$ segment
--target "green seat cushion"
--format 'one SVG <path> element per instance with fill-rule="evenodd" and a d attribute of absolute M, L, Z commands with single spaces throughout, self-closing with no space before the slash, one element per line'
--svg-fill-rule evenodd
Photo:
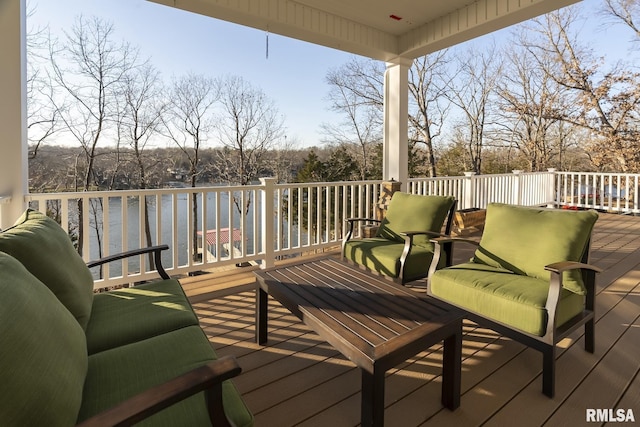
<path fill-rule="evenodd" d="M 395 241 L 382 238 L 371 238 L 365 239 L 350 240 L 345 245 L 345 257 L 355 263 L 363 266 L 370 270 L 389 277 L 397 278 L 400 274 L 400 260 L 404 247 L 404 243 L 399 243 Z M 426 246 L 413 246 L 409 256 L 406 261 L 404 279 L 407 280 L 426 276 L 433 256 L 433 243 Z M 444 267 L 445 258 L 441 257 L 442 265 Z"/>
<path fill-rule="evenodd" d="M 549 281 L 550 273 L 544 269 L 545 265 L 563 261 L 581 261 L 598 215 L 595 211 L 571 211 L 525 207 L 501 204 L 490 204 L 487 209 L 485 226 L 479 247 L 474 254 L 473 261 L 509 270 L 513 272 Z M 586 294 L 580 270 L 573 270 L 563 274 L 563 287 L 581 295 Z"/>
<path fill-rule="evenodd" d="M 6 254 L 0 252 L 0 382 L 0 426 L 68 426 L 74 424 L 81 404 L 82 392 L 88 362 L 84 332 L 75 319 L 48 288 L 26 270 L 20 262 Z"/>
<path fill-rule="evenodd" d="M 18 220 L 14 226 L 0 233 L 0 251 L 6 252 L 20 261 L 27 269 L 50 289 L 77 320 L 82 327 L 86 328 L 90 316 L 93 297 L 93 276 L 75 249 L 67 233 L 52 219 L 37 211 L 27 210 Z"/>
<path fill-rule="evenodd" d="M 86 329 L 88 353 L 91 354 L 144 339 L 187 326 L 198 325 L 198 320 L 179 282 L 173 279 L 156 281 L 130 288 L 126 288 L 95 294 L 91 317 Z"/>
<path fill-rule="evenodd" d="M 390 201 L 385 216 L 375 236 L 398 242 L 405 242 L 400 233 L 410 231 L 428 231 L 440 233 L 449 211 L 455 202 L 455 198 L 447 196 L 426 196 L 395 192 Z M 419 235 L 414 237 L 414 245 L 431 247 L 429 241 L 433 236 Z"/>
<path fill-rule="evenodd" d="M 156 386 L 216 359 L 216 356 L 206 336 L 199 326 L 190 326 L 144 340 L 94 354 L 89 356 L 89 365 L 78 422 L 82 421 L 127 399 L 151 387 Z M 199 426 L 210 425 L 203 391 L 154 415 L 137 425 L 144 426 Z M 231 381 L 226 381 L 223 385 L 223 401 L 227 417 L 237 426 L 249 426 L 253 424 L 253 418 Z"/>
<path fill-rule="evenodd" d="M 546 327 L 548 316 L 545 306 L 549 288 L 549 281 L 517 274 L 501 268 L 475 263 L 466 263 L 436 271 L 432 276 L 430 283 L 430 292 L 435 296 L 467 310 L 537 336 L 543 336 L 546 332 Z M 560 326 L 584 310 L 584 296 L 562 289 L 556 316 L 556 325 Z"/>

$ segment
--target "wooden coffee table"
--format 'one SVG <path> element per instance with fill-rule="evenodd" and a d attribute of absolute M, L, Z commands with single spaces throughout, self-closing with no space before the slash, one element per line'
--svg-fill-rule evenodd
<path fill-rule="evenodd" d="M 460 404 L 462 328 L 463 313 L 426 296 L 422 296 L 402 286 L 330 257 L 257 271 L 256 305 L 256 340 L 260 345 L 267 342 L 267 300 L 269 294 L 361 369 L 362 378 L 361 426 L 382 426 L 384 422 L 384 391 L 386 371 L 439 342 L 444 341 L 442 392 L 442 405 L 454 411 Z"/>

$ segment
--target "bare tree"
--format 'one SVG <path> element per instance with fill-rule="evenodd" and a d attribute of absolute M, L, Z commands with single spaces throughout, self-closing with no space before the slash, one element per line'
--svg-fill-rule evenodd
<path fill-rule="evenodd" d="M 49 62 L 48 47 L 50 35 L 47 28 L 29 27 L 26 34 L 27 74 L 26 88 L 27 92 L 27 134 L 29 145 L 29 160 L 34 159 L 37 155 L 41 145 L 59 130 L 59 114 L 50 101 L 53 96 L 53 85 L 50 78 L 46 72 L 46 67 Z M 30 17 L 35 13 L 35 9 L 29 9 L 26 16 Z"/>
<path fill-rule="evenodd" d="M 79 16 L 70 31 L 65 33 L 64 42 L 51 41 L 49 54 L 51 62 L 50 76 L 62 98 L 52 97 L 52 101 L 65 131 L 80 145 L 82 152 L 81 157 L 84 162 L 81 180 L 76 182 L 76 190 L 88 191 L 98 183 L 95 173 L 95 164 L 98 146 L 118 115 L 118 99 L 121 95 L 124 76 L 138 65 L 137 51 L 126 42 L 114 43 L 113 25 L 98 18 L 86 18 Z M 78 239 L 78 249 L 81 254 L 84 239 L 83 228 L 79 226 Z M 83 205 L 78 202 L 79 224 L 83 221 Z M 95 227 L 99 244 L 101 250 L 99 227 Z M 96 210 L 94 206 L 94 221 L 98 220 Z"/>
<path fill-rule="evenodd" d="M 125 106 L 124 113 L 118 127 L 120 132 L 132 151 L 136 174 L 136 183 L 138 188 L 143 189 L 149 188 L 148 173 L 149 164 L 147 160 L 145 149 L 152 138 L 158 136 L 161 122 L 161 117 L 165 109 L 165 104 L 161 97 L 162 89 L 159 78 L 159 72 L 152 66 L 147 64 L 133 70 L 125 76 L 123 91 Z M 141 196 L 140 205 L 144 207 L 144 226 L 147 246 L 152 246 L 152 240 L 149 216 L 149 204 L 146 197 Z M 149 266 L 154 266 L 153 255 L 149 254 Z"/>
<path fill-rule="evenodd" d="M 222 156 L 219 163 L 219 175 L 227 182 L 231 184 L 247 185 L 258 179 L 267 165 L 269 151 L 276 148 L 277 144 L 282 142 L 284 135 L 284 120 L 273 100 L 269 99 L 262 91 L 240 77 L 236 76 L 226 76 L 219 81 L 220 93 L 220 110 L 217 120 L 217 127 L 222 149 L 217 152 Z M 244 207 L 239 197 L 234 197 L 234 202 L 239 212 L 247 212 L 251 202 L 250 197 L 245 197 Z"/>
<path fill-rule="evenodd" d="M 567 135 L 565 131 L 567 127 L 562 118 L 574 107 L 565 101 L 571 97 L 567 89 L 560 85 L 545 72 L 553 58 L 539 54 L 534 58 L 526 48 L 515 45 L 506 51 L 504 72 L 500 76 L 497 90 L 499 97 L 498 103 L 499 108 L 494 129 L 491 135 L 494 143 L 509 147 L 514 146 L 527 161 L 529 170 L 534 171 L 544 170 L 550 166 L 553 158 L 557 155 L 561 162 L 566 143 Z"/>
<path fill-rule="evenodd" d="M 327 141 L 358 148 L 357 157 L 362 180 L 374 175 L 378 167 L 371 162 L 377 157 L 377 148 L 382 140 L 384 93 L 384 64 L 378 61 L 354 58 L 350 62 L 339 68 L 328 73 L 327 80 L 330 86 L 329 98 L 332 110 L 344 114 L 345 120 L 337 125 L 324 125 Z M 410 126 L 409 133 L 408 150 L 416 150 L 416 144 L 424 145 L 427 156 L 427 167 L 429 176 L 436 175 L 433 141 L 440 133 L 449 104 L 443 94 L 445 90 L 446 76 L 444 72 L 447 62 L 447 52 L 444 51 L 416 59 L 410 69 L 409 83 L 410 109 L 407 119 Z"/>
<path fill-rule="evenodd" d="M 445 93 L 450 78 L 446 72 L 449 61 L 447 49 L 415 59 L 410 69 L 409 82 L 410 103 L 409 120 L 411 127 L 412 142 L 424 144 L 428 161 L 427 166 L 430 177 L 436 177 L 436 161 L 434 147 L 434 139 L 440 135 L 449 106 Z"/>
<path fill-rule="evenodd" d="M 605 17 L 610 19 L 613 23 L 622 23 L 632 30 L 635 36 L 636 42 L 640 41 L 640 3 L 636 0 L 604 0 L 604 3 L 602 7 L 602 13 Z"/>
<path fill-rule="evenodd" d="M 489 119 L 489 110 L 493 96 L 496 90 L 497 79 L 501 72 L 502 65 L 499 59 L 502 56 L 497 54 L 495 46 L 491 46 L 485 50 L 478 51 L 477 47 L 471 48 L 457 55 L 455 73 L 448 82 L 448 89 L 444 95 L 463 113 L 463 125 L 459 127 L 464 140 L 465 151 L 470 161 L 472 172 L 482 173 L 482 153 L 484 144 L 485 128 Z"/>
<path fill-rule="evenodd" d="M 336 124 L 323 123 L 322 127 L 326 142 L 345 147 L 345 149 L 354 148 L 354 156 L 357 160 L 360 173 L 360 179 L 364 180 L 370 178 L 372 165 L 370 161 L 374 147 L 382 140 L 383 82 L 384 71 L 383 64 L 378 61 L 355 58 L 337 69 L 331 70 L 327 73 L 326 80 L 330 87 L 328 98 L 331 110 L 344 114 L 344 120 Z"/>
<path fill-rule="evenodd" d="M 167 105 L 167 114 L 163 115 L 163 127 L 166 135 L 182 152 L 189 161 L 189 178 L 191 187 L 196 187 L 198 177 L 201 172 L 200 165 L 200 159 L 201 149 L 211 135 L 213 127 L 213 117 L 214 107 L 220 96 L 219 85 L 214 79 L 199 74 L 189 74 L 173 81 L 173 85 Z M 197 260 L 198 242 L 197 236 L 198 222 L 198 206 L 197 195 L 194 191 L 192 195 L 192 210 L 194 223 L 192 241 L 192 259 Z"/>
<path fill-rule="evenodd" d="M 640 119 L 640 74 L 617 66 L 604 71 L 601 58 L 595 58 L 592 49 L 581 44 L 574 29 L 578 17 L 575 8 L 568 8 L 547 15 L 535 21 L 530 29 L 539 37 L 528 42 L 526 46 L 537 58 L 552 58 L 553 62 L 548 63 L 539 59 L 540 65 L 546 67 L 545 71 L 558 84 L 569 90 L 573 95 L 573 102 L 581 108 L 574 113 L 565 114 L 560 118 L 588 130 L 596 137 L 587 148 L 593 162 L 600 169 L 610 168 L 626 172 L 640 170 L 640 148 L 637 143 L 639 135 L 637 124 Z"/>

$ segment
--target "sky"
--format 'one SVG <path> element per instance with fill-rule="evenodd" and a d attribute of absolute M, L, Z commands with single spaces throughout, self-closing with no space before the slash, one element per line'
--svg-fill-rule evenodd
<path fill-rule="evenodd" d="M 351 54 L 273 34 L 268 35 L 268 58 L 266 46 L 267 33 L 261 31 L 164 6 L 143 0 L 28 0 L 28 10 L 32 12 L 28 19 L 28 26 L 37 28 L 48 26 L 52 34 L 62 36 L 64 29 L 70 29 L 78 15 L 97 16 L 114 24 L 115 36 L 127 41 L 139 48 L 142 57 L 148 57 L 168 82 L 171 77 L 192 72 L 211 76 L 238 75 L 259 88 L 274 101 L 284 117 L 288 141 L 296 141 L 299 147 L 322 145 L 321 123 L 340 121 L 340 117 L 329 110 L 327 98 L 329 88 L 325 80 L 328 71 L 340 67 L 352 58 Z M 595 12 L 601 0 L 583 0 L 582 5 L 590 20 L 583 33 L 598 50 L 606 53 L 609 60 L 624 58 L 627 53 L 629 34 L 620 27 L 605 27 Z M 496 41 L 498 44 L 508 38 L 511 29 L 506 29 L 472 42 L 480 44 Z"/>

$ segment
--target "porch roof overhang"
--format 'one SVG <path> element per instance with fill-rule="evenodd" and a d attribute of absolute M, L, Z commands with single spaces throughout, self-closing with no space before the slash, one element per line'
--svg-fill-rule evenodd
<path fill-rule="evenodd" d="M 398 58 L 413 59 L 532 18 L 574 3 L 580 0 L 457 0 L 286 0 L 147 0 L 154 2 L 304 41 L 388 62 L 395 62 Z"/>

